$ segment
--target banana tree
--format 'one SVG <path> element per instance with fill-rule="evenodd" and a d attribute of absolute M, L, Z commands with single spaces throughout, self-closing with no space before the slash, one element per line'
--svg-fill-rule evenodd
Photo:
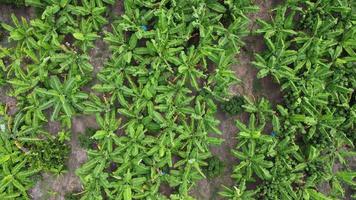
<path fill-rule="evenodd" d="M 3 28 L 7 30 L 10 34 L 10 35 L 9 39 L 17 42 L 17 48 L 21 50 L 25 50 L 26 49 L 31 50 L 35 50 L 39 48 L 35 38 L 36 38 L 34 31 L 34 28 L 30 26 L 26 19 L 22 17 L 21 20 L 21 24 L 19 21 L 17 17 L 13 14 L 11 16 L 14 27 L 11 26 L 4 23 L 1 24 Z"/>
<path fill-rule="evenodd" d="M 91 138 L 100 141 L 100 146 L 101 150 L 104 150 L 109 152 L 109 153 L 113 151 L 113 145 L 118 136 L 114 133 L 119 127 L 121 123 L 121 119 L 116 119 L 116 113 L 117 112 L 113 111 L 111 113 L 107 112 L 103 117 L 97 114 L 96 119 L 97 123 L 99 124 L 100 128 Z"/>
<path fill-rule="evenodd" d="M 70 119 L 74 113 L 78 110 L 83 110 L 81 103 L 88 98 L 87 94 L 83 92 L 79 92 L 79 84 L 78 86 L 79 77 L 73 78 L 75 77 L 70 77 L 65 80 L 61 83 L 60 79 L 56 76 L 51 76 L 49 82 L 49 89 L 41 88 L 38 87 L 33 91 L 39 96 L 41 101 L 53 108 L 53 111 L 50 118 L 52 122 L 53 121 L 59 119 L 59 118 Z"/>
<path fill-rule="evenodd" d="M 40 78 L 36 77 L 34 79 L 32 74 L 26 74 L 28 75 L 22 74 L 25 75 L 20 78 L 16 78 L 6 81 L 11 84 L 13 88 L 13 92 L 10 93 L 11 95 L 16 97 L 19 96 L 24 93 L 28 93 L 28 92 L 33 90 L 38 84 L 39 83 L 39 79 Z"/>
<path fill-rule="evenodd" d="M 85 188 L 81 197 L 81 199 L 96 200 L 101 200 L 105 199 L 102 196 L 104 192 L 107 196 L 112 197 L 110 190 L 112 187 L 109 181 L 108 182 L 109 176 L 109 174 L 105 172 L 101 172 L 100 174 L 92 174 L 94 173 L 84 176 L 86 177 L 80 177 L 82 181 L 84 184 Z"/>
<path fill-rule="evenodd" d="M 272 109 L 271 104 L 269 101 L 264 98 L 262 98 L 254 102 L 247 97 L 244 97 L 245 104 L 241 106 L 245 109 L 246 112 L 251 113 L 255 113 L 257 116 L 262 122 L 271 116 L 274 112 Z"/>
<path fill-rule="evenodd" d="M 178 78 L 182 77 L 184 82 L 185 81 L 189 81 L 192 87 L 196 90 L 200 90 L 198 79 L 207 77 L 204 75 L 203 71 L 198 68 L 196 68 L 196 66 L 200 61 L 200 57 L 197 53 L 193 46 L 192 47 L 188 49 L 187 53 L 186 53 L 182 51 L 180 54 L 181 63 L 179 67 L 178 68 Z"/>
<path fill-rule="evenodd" d="M 263 124 L 261 124 L 256 127 L 256 119 L 254 114 L 250 114 L 249 122 L 248 127 L 244 124 L 238 120 L 236 121 L 236 125 L 239 130 L 238 136 L 237 137 L 239 140 L 238 148 L 243 146 L 247 143 L 251 142 L 262 143 L 271 143 L 273 142 L 273 138 L 269 135 L 263 133 L 263 131 L 265 127 L 265 122 L 259 122 Z"/>
<path fill-rule="evenodd" d="M 86 163 L 76 170 L 76 174 L 84 181 L 84 183 L 88 184 L 89 183 L 85 180 L 92 177 L 95 178 L 99 178 L 102 173 L 110 166 L 110 161 L 116 162 L 120 162 L 122 161 L 122 157 L 118 154 L 114 152 L 107 152 L 109 151 L 98 149 L 100 150 L 89 150 L 88 152 L 88 156 L 89 158 L 87 163 L 86 161 Z"/>
<path fill-rule="evenodd" d="M 241 161 L 240 162 L 237 166 L 234 167 L 233 172 L 234 172 L 232 176 L 238 180 L 242 179 L 243 178 L 247 180 L 254 180 L 253 175 L 255 174 L 260 178 L 263 180 L 270 180 L 272 177 L 269 168 L 273 167 L 273 162 L 266 160 L 266 156 L 262 153 L 258 151 L 260 150 L 255 148 L 259 146 L 257 146 L 255 141 L 252 141 L 242 147 L 241 146 L 241 150 L 232 150 L 232 154 Z"/>
<path fill-rule="evenodd" d="M 93 29 L 93 30 L 98 31 L 100 27 L 101 27 L 107 23 L 107 19 L 102 16 L 106 11 L 106 7 L 104 7 L 102 2 L 101 1 L 89 0 L 83 0 L 82 2 L 82 6 L 78 6 L 70 5 L 68 6 L 68 10 L 73 14 L 79 16 L 84 16 L 86 19 L 88 23 L 87 25 Z"/>
<path fill-rule="evenodd" d="M 155 193 L 157 193 L 158 187 L 156 187 L 156 191 L 151 191 L 146 188 L 150 187 L 147 183 L 148 181 L 146 177 L 139 176 L 137 177 L 128 170 L 123 176 L 114 176 L 115 180 L 116 179 L 115 183 L 112 184 L 114 188 L 113 193 L 115 194 L 115 198 L 126 200 L 137 199 L 141 199 L 146 198 L 149 194 L 150 192 Z"/>
<path fill-rule="evenodd" d="M 32 93 L 28 95 L 27 104 L 27 105 L 23 107 L 22 112 L 25 113 L 24 116 L 24 118 L 26 122 L 26 124 L 31 125 L 34 127 L 36 127 L 43 123 L 43 122 L 47 122 L 47 120 L 43 112 L 43 111 L 47 109 L 51 106 L 51 102 L 41 103 L 38 98 L 37 94 L 34 92 L 32 92 Z"/>
<path fill-rule="evenodd" d="M 29 164 L 28 157 L 20 152 L 11 141 L 6 132 L 0 131 L 0 162 L 2 166 L 0 170 L 0 180 L 1 178 L 0 187 L 0 196 L 7 198 L 16 196 L 20 196 L 25 199 L 29 199 L 27 192 L 34 184 L 34 182 L 31 177 L 35 174 L 41 170 L 39 169 L 32 168 L 27 165 Z"/>
<path fill-rule="evenodd" d="M 199 180 L 202 178 L 206 178 L 206 177 L 202 170 L 202 166 L 206 166 L 208 165 L 204 160 L 212 156 L 210 152 L 201 152 L 198 148 L 194 147 L 189 151 L 182 151 L 178 152 L 178 155 L 182 158 L 174 164 L 174 168 L 181 168 L 181 170 L 177 173 L 180 173 L 178 177 L 179 177 L 180 181 L 179 189 L 179 193 L 184 196 L 188 196 L 188 192 L 189 190 L 192 186 L 194 182 L 194 181 Z M 171 174 L 174 175 L 174 173 Z"/>
<path fill-rule="evenodd" d="M 255 199 L 254 196 L 258 191 L 258 190 L 253 191 L 249 190 L 247 190 L 246 185 L 246 181 L 244 180 L 242 180 L 239 185 L 240 186 L 233 186 L 233 188 L 229 188 L 225 186 L 222 187 L 224 187 L 224 191 L 218 193 L 222 196 L 226 198 L 228 198 L 232 200 L 253 200 Z"/>
<path fill-rule="evenodd" d="M 31 26 L 36 30 L 34 34 L 36 35 L 37 42 L 40 47 L 46 49 L 58 49 L 63 38 L 59 36 L 58 30 L 58 26 L 51 20 L 34 19 L 30 21 Z M 41 53 L 48 53 L 45 51 L 41 51 Z"/>
<path fill-rule="evenodd" d="M 76 40 L 74 43 L 76 45 L 80 47 L 80 48 L 83 52 L 87 52 L 89 49 L 94 47 L 94 41 L 99 37 L 95 31 L 93 30 L 92 29 L 89 23 L 91 23 L 83 18 L 80 23 L 78 28 L 74 31 L 73 36 Z"/>
<path fill-rule="evenodd" d="M 68 71 L 71 76 L 75 76 L 75 75 L 79 74 L 85 78 L 93 71 L 93 67 L 90 63 L 89 60 L 89 56 L 86 54 L 81 54 L 75 51 L 76 50 L 71 50 L 64 48 L 65 52 L 63 53 L 57 53 L 53 55 L 51 55 L 50 59 L 54 64 L 59 66 L 61 68 L 50 70 L 59 74 L 65 72 L 63 71 Z"/>
<path fill-rule="evenodd" d="M 98 77 L 101 82 L 100 84 L 97 84 L 92 87 L 93 90 L 104 93 L 108 94 L 109 97 L 110 95 L 110 103 L 112 104 L 118 101 L 123 108 L 128 108 L 129 106 L 128 102 L 125 97 L 126 96 L 131 96 L 135 95 L 135 90 L 131 89 L 131 88 L 124 85 L 124 79 L 125 75 L 124 72 L 121 72 L 116 69 L 109 68 L 110 70 L 101 71 Z M 115 76 L 112 75 L 115 74 Z M 108 72 L 110 73 L 105 73 Z"/>
<path fill-rule="evenodd" d="M 233 61 L 234 54 L 228 54 L 227 56 L 225 52 L 221 52 L 219 57 L 221 58 L 217 61 L 217 66 L 214 73 L 211 73 L 207 79 L 206 83 L 204 85 L 204 89 L 209 93 L 216 99 L 219 101 L 222 101 L 226 99 L 229 95 L 229 91 L 228 91 L 231 86 L 240 82 L 240 80 L 236 77 L 234 72 L 230 69 L 230 67 Z"/>

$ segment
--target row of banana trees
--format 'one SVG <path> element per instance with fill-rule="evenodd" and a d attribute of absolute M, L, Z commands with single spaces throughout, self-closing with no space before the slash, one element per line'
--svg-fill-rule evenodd
<path fill-rule="evenodd" d="M 179 1 L 124 1 L 124 14 L 112 23 L 112 31 L 105 33 L 104 39 L 109 45 L 112 55 L 104 68 L 97 76 L 99 82 L 91 88 L 103 97 L 105 104 L 98 101 L 89 106 L 91 110 L 102 113 L 96 115 L 100 129 L 91 137 L 96 140 L 97 146 L 88 152 L 89 161 L 76 171 L 84 185 L 84 199 L 148 199 L 194 199 L 188 194 L 195 182 L 206 177 L 202 169 L 209 165 L 208 159 L 212 156 L 208 146 L 221 144 L 222 140 L 212 134 L 222 134 L 218 127 L 219 121 L 214 117 L 217 110 L 217 103 L 229 98 L 229 86 L 238 82 L 230 66 L 233 62 L 233 58 L 243 44 L 241 37 L 246 35 L 248 20 L 246 14 L 257 9 L 248 1 L 207 1 L 203 0 L 191 1 L 177 0 Z M 162 186 L 169 186 L 173 192 L 170 196 L 161 195 Z M 122 119 L 118 121 L 117 114 Z"/>
<path fill-rule="evenodd" d="M 59 173 L 65 171 L 65 161 L 69 151 L 67 142 L 70 138 L 73 116 L 80 114 L 94 114 L 100 128 L 92 137 L 95 141 L 94 147 L 88 151 L 88 161 L 76 171 L 83 184 L 81 199 L 192 199 L 188 192 L 196 181 L 205 177 L 202 168 L 208 165 L 207 160 L 212 156 L 208 147 L 212 145 L 219 145 L 222 140 L 209 134 L 222 134 L 218 128 L 219 122 L 214 116 L 217 111 L 217 103 L 229 98 L 229 86 L 238 82 L 230 66 L 234 61 L 234 56 L 243 44 L 241 37 L 248 34 L 246 14 L 257 9 L 247 0 L 207 1 L 203 0 L 191 1 L 180 0 L 164 1 L 138 1 L 128 0 L 124 2 L 124 14 L 111 24 L 110 31 L 100 35 L 103 25 L 108 23 L 107 13 L 109 4 L 114 4 L 115 0 L 25 0 L 26 5 L 34 7 L 40 16 L 30 20 L 12 15 L 12 24 L 1 24 L 9 34 L 10 47 L 1 47 L 0 55 L 1 83 L 9 87 L 8 94 L 16 99 L 16 114 L 7 115 L 8 106 L 4 106 L 1 141 L 0 158 L 2 166 L 0 173 L 0 198 L 5 199 L 29 199 L 27 191 L 35 184 L 34 175 L 41 171 Z M 89 50 L 94 47 L 94 41 L 102 37 L 109 45 L 112 55 L 102 71 L 94 77 L 99 80 L 92 88 L 92 92 L 84 92 L 83 87 L 93 84 L 93 67 L 90 63 Z M 61 128 L 57 134 L 49 133 L 47 127 L 50 122 L 60 122 Z M 175 191 L 168 197 L 160 194 L 160 187 L 167 185 Z"/>
<path fill-rule="evenodd" d="M 0 47 L 0 84 L 7 90 L 7 94 L 16 100 L 16 106 L 15 115 L 11 105 L 5 105 L 0 108 L 0 199 L 30 199 L 28 192 L 34 185 L 40 172 L 51 172 L 57 174 L 65 173 L 66 167 L 66 160 L 70 151 L 70 146 L 66 141 L 70 139 L 70 134 L 72 117 L 76 114 L 84 112 L 87 102 L 91 100 L 90 94 L 83 92 L 82 87 L 90 83 L 92 79 L 93 67 L 90 63 L 89 51 L 102 28 L 109 21 L 104 16 L 108 10 L 106 6 L 115 2 L 108 0 L 26 0 L 25 5 L 34 7 L 38 16 L 30 20 L 11 15 L 12 23 L 8 24 L 2 23 L 2 28 L 8 32 L 8 47 Z M 48 127 L 51 122 L 60 122 L 60 128 L 59 133 L 50 133 Z"/>
<path fill-rule="evenodd" d="M 238 146 L 231 152 L 240 161 L 234 168 L 233 177 L 236 181 L 234 187 L 228 187 L 220 194 L 231 199 L 289 199 L 322 200 L 341 199 L 355 197 L 354 192 L 356 188 L 356 173 L 348 161 L 348 157 L 354 158 L 355 154 L 356 112 L 355 97 L 356 79 L 356 56 L 355 51 L 356 37 L 355 8 L 352 1 L 319 0 L 315 1 L 287 1 L 273 10 L 273 18 L 271 22 L 258 20 L 260 27 L 256 32 L 263 35 L 267 48 L 262 54 L 257 54 L 254 64 L 259 70 L 258 79 L 270 75 L 280 84 L 284 97 L 283 105 L 277 105 L 274 109 L 266 99 L 255 102 L 246 99 L 243 107 L 250 116 L 249 123 L 245 125 L 239 121 L 235 122 L 239 130 L 238 137 Z M 319 189 L 320 185 L 328 185 L 330 190 L 324 194 Z M 348 192 L 343 187 L 348 184 Z M 251 185 L 255 185 L 254 189 L 249 189 Z"/>

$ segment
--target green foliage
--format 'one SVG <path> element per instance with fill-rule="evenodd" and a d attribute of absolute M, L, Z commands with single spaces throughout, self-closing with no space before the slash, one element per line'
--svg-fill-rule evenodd
<path fill-rule="evenodd" d="M 137 1 L 129 0 L 124 2 L 125 13 L 112 23 L 111 32 L 99 33 L 108 20 L 105 16 L 108 4 L 114 4 L 114 0 L 25 0 L 26 5 L 35 7 L 41 11 L 40 17 L 31 20 L 19 19 L 12 14 L 12 24 L 0 24 L 8 32 L 10 45 L 7 49 L 0 46 L 0 85 L 10 86 L 9 95 L 17 99 L 17 112 L 12 116 L 8 116 L 5 107 L 0 107 L 0 199 L 28 199 L 27 190 L 34 185 L 33 175 L 42 170 L 62 174 L 70 148 L 66 143 L 69 139 L 73 116 L 80 114 L 95 114 L 99 129 L 82 135 L 81 142 L 88 150 L 88 161 L 76 171 L 84 187 L 79 199 L 195 199 L 188 194 L 190 190 L 199 179 L 218 175 L 223 169 L 222 162 L 212 156 L 209 147 L 224 141 L 216 135 L 222 134 L 218 127 L 220 122 L 216 119 L 217 105 L 223 103 L 222 109 L 231 114 L 239 114 L 242 109 L 250 114 L 248 125 L 237 120 L 236 125 L 239 130 L 237 137 L 238 144 L 231 152 L 240 161 L 233 169 L 232 177 L 237 181 L 232 188 L 225 187 L 220 194 L 229 199 L 301 199 L 312 200 L 344 198 L 343 182 L 355 188 L 355 174 L 347 165 L 347 156 L 354 155 L 349 150 L 354 148 L 356 115 L 355 94 L 355 13 L 350 1 L 321 0 L 315 1 L 291 0 L 273 10 L 274 17 L 271 23 L 258 20 L 260 27 L 256 32 L 263 35 L 268 49 L 261 54 L 257 54 L 254 64 L 259 70 L 258 79 L 270 75 L 281 85 L 285 99 L 284 105 L 278 105 L 275 109 L 265 98 L 255 101 L 237 96 L 230 99 L 229 87 L 239 81 L 230 67 L 236 54 L 244 44 L 241 38 L 248 34 L 248 19 L 247 14 L 257 9 L 249 0 L 207 0 Z M 97 75 L 98 80 L 92 88 L 96 94 L 89 94 L 81 89 L 92 82 L 93 67 L 90 63 L 89 51 L 103 34 L 112 56 Z M 53 134 L 46 131 L 47 122 L 60 122 L 60 132 Z M 323 194 L 318 191 L 318 185 L 325 182 L 331 184 L 331 194 Z M 158 192 L 163 183 L 174 189 L 169 198 Z M 334 173 L 334 165 L 338 161 L 345 170 Z M 254 190 L 247 189 L 252 184 L 259 183 Z M 265 134 L 271 128 L 273 133 Z"/>
<path fill-rule="evenodd" d="M 227 101 L 226 101 L 221 105 L 221 109 L 225 112 L 231 115 L 235 115 L 239 114 L 244 111 L 243 110 L 242 105 L 244 105 L 244 98 L 241 96 L 236 95 Z"/>
<path fill-rule="evenodd" d="M 21 6 L 25 5 L 25 0 L 0 0 L 0 4 L 11 4 L 17 6 Z"/>
<path fill-rule="evenodd" d="M 194 199 L 189 196 L 189 191 L 196 181 L 207 177 L 203 170 L 208 167 L 211 156 L 209 145 L 219 145 L 223 140 L 212 135 L 222 133 L 218 128 L 219 122 L 215 117 L 217 109 L 216 101 L 224 101 L 230 97 L 229 86 L 238 82 L 230 66 L 234 62 L 233 58 L 243 44 L 241 38 L 248 33 L 247 28 L 248 20 L 245 14 L 256 9 L 249 1 L 180 1 L 124 1 L 125 13 L 112 24 L 112 31 L 105 34 L 105 39 L 112 53 L 112 57 L 97 76 L 100 81 L 91 88 L 106 97 L 89 104 L 94 105 L 85 111 L 91 113 L 104 112 L 96 117 L 100 128 L 91 138 L 95 139 L 97 147 L 88 152 L 89 160 L 77 172 L 84 185 L 84 199 L 101 199 L 105 196 L 110 199 L 165 199 L 159 192 L 160 184 L 168 184 L 174 191 L 170 199 Z M 221 167 L 218 163 L 210 170 L 219 171 Z M 84 39 L 84 34 L 75 34 L 75 38 Z"/>
<path fill-rule="evenodd" d="M 30 146 L 31 152 L 31 162 L 39 166 L 43 168 L 41 169 L 57 174 L 64 173 L 66 169 L 67 158 L 68 158 L 70 151 L 70 146 L 60 141 L 56 138 L 52 139 L 41 142 Z"/>
<path fill-rule="evenodd" d="M 259 20 L 260 28 L 256 33 L 262 33 L 268 49 L 261 54 L 257 54 L 254 64 L 259 70 L 258 79 L 271 74 L 280 85 L 284 95 L 284 106 L 278 104 L 275 110 L 267 100 L 262 99 L 255 102 L 246 99 L 247 103 L 243 106 L 246 112 L 250 113 L 250 123 L 246 125 L 237 120 L 238 134 L 238 145 L 232 152 L 239 160 L 239 164 L 234 167 L 234 173 L 232 177 L 237 181 L 235 185 L 259 183 L 251 195 L 253 199 L 338 199 L 345 198 L 345 192 L 342 186 L 342 181 L 354 187 L 354 173 L 348 166 L 346 157 L 354 154 L 350 150 L 354 149 L 355 117 L 354 93 L 356 72 L 354 65 L 356 58 L 354 40 L 356 32 L 355 20 L 355 13 L 350 1 L 319 0 L 321 1 L 288 1 L 272 11 L 275 15 L 271 23 Z M 227 188 L 221 195 L 237 200 L 245 191 L 235 186 L 234 189 Z M 323 183 L 329 184 L 332 189 L 327 195 L 318 191 L 318 186 Z M 335 162 L 340 164 L 339 171 L 335 173 Z M 271 133 L 264 133 L 268 129 L 272 129 Z M 267 128 L 266 125 L 272 124 L 271 128 Z"/>
<path fill-rule="evenodd" d="M 218 193 L 222 196 L 229 199 L 236 200 L 251 200 L 255 199 L 252 197 L 259 191 L 257 190 L 253 191 L 249 190 L 246 190 L 246 185 L 245 181 L 241 181 L 240 185 L 238 187 L 234 186 L 232 189 L 224 186 L 224 191 Z"/>
<path fill-rule="evenodd" d="M 207 178 L 211 179 L 217 177 L 223 173 L 225 168 L 225 166 L 224 162 L 220 160 L 217 156 L 213 156 L 210 158 L 206 160 L 208 161 L 205 161 L 209 164 L 207 166 L 202 168 L 203 172 L 207 177 Z"/>
<path fill-rule="evenodd" d="M 58 120 L 58 114 L 65 119 L 70 120 L 72 116 L 75 112 L 77 110 L 83 109 L 81 103 L 88 98 L 87 94 L 79 91 L 79 86 L 78 82 L 79 82 L 78 78 L 70 78 L 61 83 L 57 76 L 51 76 L 49 82 L 49 89 L 44 89 L 39 87 L 35 88 L 34 92 L 39 97 L 39 101 L 43 102 L 44 105 L 46 105 L 46 108 L 53 108 L 53 111 L 49 120 L 53 121 Z"/>
<path fill-rule="evenodd" d="M 34 180 L 30 177 L 38 172 L 41 168 L 33 168 L 30 164 L 30 159 L 28 155 L 22 153 L 16 144 L 8 135 L 6 131 L 0 130 L 0 162 L 1 166 L 0 171 L 0 197 L 3 199 L 13 199 L 21 196 L 21 197 L 25 199 L 29 199 L 29 196 L 27 194 L 27 190 L 31 188 L 34 184 Z"/>
<path fill-rule="evenodd" d="M 80 90 L 92 79 L 93 68 L 89 61 L 89 48 L 93 47 L 94 40 L 98 38 L 98 31 L 108 22 L 105 18 L 107 4 L 114 1 L 106 0 L 25 0 L 26 5 L 36 7 L 41 13 L 39 17 L 29 20 L 11 15 L 12 20 L 11 24 L 0 23 L 8 33 L 9 44 L 7 48 L 0 47 L 0 85 L 4 85 L 10 89 L 7 95 L 14 97 L 17 101 L 16 108 L 17 112 L 12 116 L 7 116 L 5 110 L 1 112 L 0 121 L 1 131 L 9 144 L 18 149 L 12 154 L 10 160 L 7 154 L 0 156 L 6 164 L 0 172 L 0 199 L 28 199 L 27 190 L 33 186 L 33 175 L 40 171 L 50 172 L 58 174 L 65 172 L 65 167 L 70 150 L 70 146 L 66 143 L 70 138 L 71 121 L 74 115 L 83 113 L 84 108 L 89 108 L 88 103 L 95 100 L 92 96 Z M 48 122 L 60 122 L 60 131 L 56 133 L 50 133 L 46 130 Z M 12 4 L 19 1 L 11 1 Z"/>
<path fill-rule="evenodd" d="M 86 129 L 84 133 L 79 134 L 79 136 L 78 137 L 80 146 L 85 149 L 89 149 L 93 148 L 93 145 L 95 145 L 95 140 L 92 138 L 91 137 L 95 134 L 96 130 L 91 128 L 87 128 L 89 129 Z"/>
<path fill-rule="evenodd" d="M 71 193 L 66 193 L 65 198 L 65 200 L 80 200 L 81 198 L 81 194 L 77 192 L 69 192 Z"/>

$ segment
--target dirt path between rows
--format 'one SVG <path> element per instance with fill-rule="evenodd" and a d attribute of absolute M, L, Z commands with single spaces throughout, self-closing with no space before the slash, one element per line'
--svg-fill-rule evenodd
<path fill-rule="evenodd" d="M 241 84 L 231 89 L 234 94 L 246 95 L 252 99 L 257 99 L 261 97 L 264 97 L 268 99 L 273 103 L 279 103 L 282 99 L 278 84 L 274 83 L 270 77 L 265 78 L 260 80 L 256 79 L 257 69 L 250 64 L 254 59 L 254 53 L 263 51 L 265 47 L 262 36 L 250 36 L 244 39 L 246 45 L 236 57 L 238 64 L 232 66 L 233 71 L 235 71 L 237 77 L 241 80 Z M 247 115 L 243 114 L 236 116 L 230 116 L 227 114 L 222 112 L 218 112 L 217 117 L 221 122 L 220 129 L 223 133 L 221 137 L 226 141 L 220 146 L 211 148 L 212 153 L 224 162 L 225 169 L 222 175 L 212 179 L 207 179 L 200 181 L 192 191 L 192 195 L 199 200 L 217 200 L 224 199 L 217 193 L 222 190 L 222 185 L 229 186 L 233 186 L 233 181 L 231 177 L 233 166 L 239 162 L 231 155 L 231 149 L 235 148 L 237 142 L 236 138 L 238 129 L 234 126 L 237 119 L 246 122 L 247 120 Z M 256 19 L 258 18 L 266 20 L 270 20 L 270 9 L 276 5 L 279 1 L 273 1 L 259 0 L 255 2 L 260 8 L 259 12 L 250 15 L 251 23 L 251 31 L 257 27 Z"/>

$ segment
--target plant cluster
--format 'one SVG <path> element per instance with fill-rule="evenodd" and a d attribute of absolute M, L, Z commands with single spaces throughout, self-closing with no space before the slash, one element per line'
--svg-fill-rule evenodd
<path fill-rule="evenodd" d="M 241 107 L 245 104 L 244 97 L 242 96 L 237 95 L 235 96 L 234 96 L 230 99 L 229 100 L 222 103 L 221 107 L 222 111 L 231 115 L 236 115 L 241 113 L 242 111 L 243 113 L 243 107 Z"/>
<path fill-rule="evenodd" d="M 0 199 L 28 199 L 27 191 L 33 184 L 33 178 L 29 177 L 40 171 L 59 173 L 64 172 L 70 146 L 66 143 L 70 138 L 71 119 L 75 114 L 84 112 L 86 103 L 90 101 L 90 95 L 82 91 L 82 87 L 91 80 L 93 68 L 89 61 L 89 48 L 93 46 L 94 40 L 99 37 L 98 33 L 103 25 L 107 24 L 107 19 L 103 17 L 106 12 L 108 3 L 114 3 L 109 0 L 26 0 L 26 5 L 36 7 L 41 12 L 40 16 L 30 20 L 24 18 L 18 19 L 15 15 L 11 16 L 12 24 L 0 24 L 9 32 L 9 47 L 0 47 L 0 63 L 1 73 L 0 84 L 3 83 L 10 88 L 8 95 L 17 99 L 15 115 L 7 116 L 5 111 L 1 113 L 7 122 L 1 125 L 1 132 L 0 158 L 2 167 L 0 171 Z M 49 132 L 47 128 L 50 122 L 60 122 L 60 131 L 54 134 Z"/>
<path fill-rule="evenodd" d="M 281 86 L 285 100 L 284 105 L 277 105 L 276 109 L 272 109 L 267 100 L 248 103 L 244 108 L 250 115 L 248 126 L 239 121 L 235 122 L 239 130 L 237 147 L 231 153 L 240 160 L 238 165 L 234 167 L 234 173 L 232 177 L 236 179 L 236 185 L 232 188 L 227 188 L 220 194 L 231 199 L 300 199 L 323 200 L 345 198 L 343 183 L 349 184 L 352 190 L 356 188 L 355 173 L 348 165 L 347 156 L 354 156 L 356 111 L 354 88 L 356 88 L 355 48 L 356 28 L 355 22 L 356 16 L 352 1 L 316 0 L 318 1 L 292 0 L 278 6 L 273 12 L 275 16 L 270 23 L 259 19 L 260 28 L 257 32 L 263 34 L 268 48 L 263 54 L 257 54 L 254 64 L 259 70 L 257 77 L 261 78 L 271 74 Z M 318 190 L 318 186 L 323 183 L 329 184 L 331 188 L 329 194 L 323 194 Z M 258 183 L 256 189 L 250 190 L 246 189 L 248 185 Z M 266 124 L 272 124 L 272 130 L 270 131 Z M 339 169 L 335 171 L 336 164 Z"/>
<path fill-rule="evenodd" d="M 223 163 L 211 154 L 209 147 L 224 142 L 215 134 L 222 134 L 218 128 L 219 122 L 215 117 L 218 102 L 229 114 L 239 114 L 242 110 L 250 114 L 248 125 L 237 120 L 238 134 L 238 146 L 231 152 L 240 162 L 234 167 L 232 176 L 237 182 L 232 188 L 227 187 L 219 194 L 229 199 L 291 199 L 322 200 L 343 198 L 345 194 L 344 183 L 355 189 L 355 173 L 348 167 L 347 156 L 354 156 L 356 110 L 354 89 L 356 85 L 355 24 L 355 8 L 350 0 L 288 0 L 282 5 L 273 10 L 274 16 L 272 22 L 258 21 L 260 28 L 256 32 L 263 35 L 268 48 L 264 53 L 256 55 L 256 60 L 253 64 L 259 69 L 258 78 L 270 75 L 280 84 L 285 98 L 285 103 L 274 108 L 266 98 L 254 101 L 239 96 L 231 97 L 228 88 L 239 81 L 229 67 L 243 44 L 242 38 L 248 34 L 248 21 L 247 14 L 257 9 L 249 0 L 124 0 L 124 12 L 104 35 L 112 54 L 105 66 L 96 76 L 98 80 L 92 88 L 93 93 L 84 92 L 83 88 L 93 80 L 93 67 L 90 63 L 89 51 L 100 36 L 101 29 L 108 21 L 105 16 L 109 4 L 114 4 L 115 0 L 25 0 L 26 5 L 36 7 L 41 15 L 33 20 L 19 19 L 12 14 L 12 25 L 1 24 L 9 33 L 10 46 L 0 48 L 0 84 L 10 88 L 9 95 L 17 99 L 17 109 L 15 115 L 9 115 L 6 106 L 0 106 L 0 199 L 29 199 L 27 192 L 35 183 L 34 175 L 41 171 L 61 173 L 65 170 L 65 162 L 69 152 L 70 131 L 75 114 L 95 114 L 99 130 L 87 130 L 81 139 L 81 145 L 88 149 L 88 161 L 76 171 L 83 184 L 83 191 L 67 198 L 82 199 L 143 199 L 152 200 L 161 199 L 183 200 L 195 199 L 188 194 L 198 179 L 214 177 L 223 171 Z M 61 131 L 53 135 L 47 128 L 48 123 L 59 122 Z M 320 193 L 317 186 L 325 182 L 331 185 L 329 194 Z M 161 188 L 168 185 L 173 192 L 169 197 L 161 194 Z M 335 171 L 336 162 L 341 170 Z"/>
<path fill-rule="evenodd" d="M 79 139 L 78 137 L 80 147 L 84 148 L 85 149 L 90 149 L 94 147 L 95 145 L 96 140 L 93 138 L 91 137 L 95 134 L 96 130 L 96 129 L 91 128 L 87 128 L 83 133 L 79 134 Z"/>
<path fill-rule="evenodd" d="M 25 0 L 0 0 L 0 4 L 9 4 L 17 6 L 24 6 L 25 4 Z"/>
<path fill-rule="evenodd" d="M 219 145 L 223 140 L 208 134 L 222 134 L 218 128 L 219 122 L 214 116 L 217 110 L 216 101 L 223 101 L 230 97 L 228 91 L 229 86 L 238 81 L 230 68 L 233 58 L 243 44 L 241 38 L 247 34 L 247 26 L 248 20 L 245 14 L 256 9 L 248 0 L 241 1 L 227 0 L 223 1 L 209 0 L 188 1 L 184 0 L 162 1 L 124 1 L 125 13 L 113 23 L 112 32 L 107 32 L 104 38 L 112 52 L 112 57 L 101 72 L 97 76 L 100 81 L 92 89 L 102 94 L 102 98 L 90 107 L 95 111 L 105 113 L 96 115 L 100 129 L 92 136 L 96 141 L 98 147 L 88 151 L 89 160 L 76 172 L 84 184 L 84 199 L 167 199 L 159 191 L 161 184 L 168 184 L 173 192 L 169 199 L 193 199 L 188 194 L 195 181 L 205 177 L 202 169 L 208 165 L 208 159 L 212 156 L 208 147 L 212 145 Z M 117 112 L 123 117 L 118 121 Z"/>
<path fill-rule="evenodd" d="M 0 199 L 15 199 L 21 197 L 28 198 L 27 191 L 29 189 L 34 185 L 35 181 L 32 176 L 42 169 L 36 168 L 31 165 L 30 159 L 28 155 L 28 150 L 22 146 L 18 141 L 14 140 L 10 134 L 8 134 L 8 124 L 10 117 L 6 113 L 6 107 L 0 104 L 0 166 L 1 164 L 0 173 Z"/>
<path fill-rule="evenodd" d="M 212 179 L 219 176 L 224 173 L 225 166 L 224 162 L 221 160 L 216 156 L 213 156 L 208 159 L 207 160 L 208 165 L 204 167 L 203 168 L 202 170 L 204 174 L 205 174 L 207 178 Z"/>

